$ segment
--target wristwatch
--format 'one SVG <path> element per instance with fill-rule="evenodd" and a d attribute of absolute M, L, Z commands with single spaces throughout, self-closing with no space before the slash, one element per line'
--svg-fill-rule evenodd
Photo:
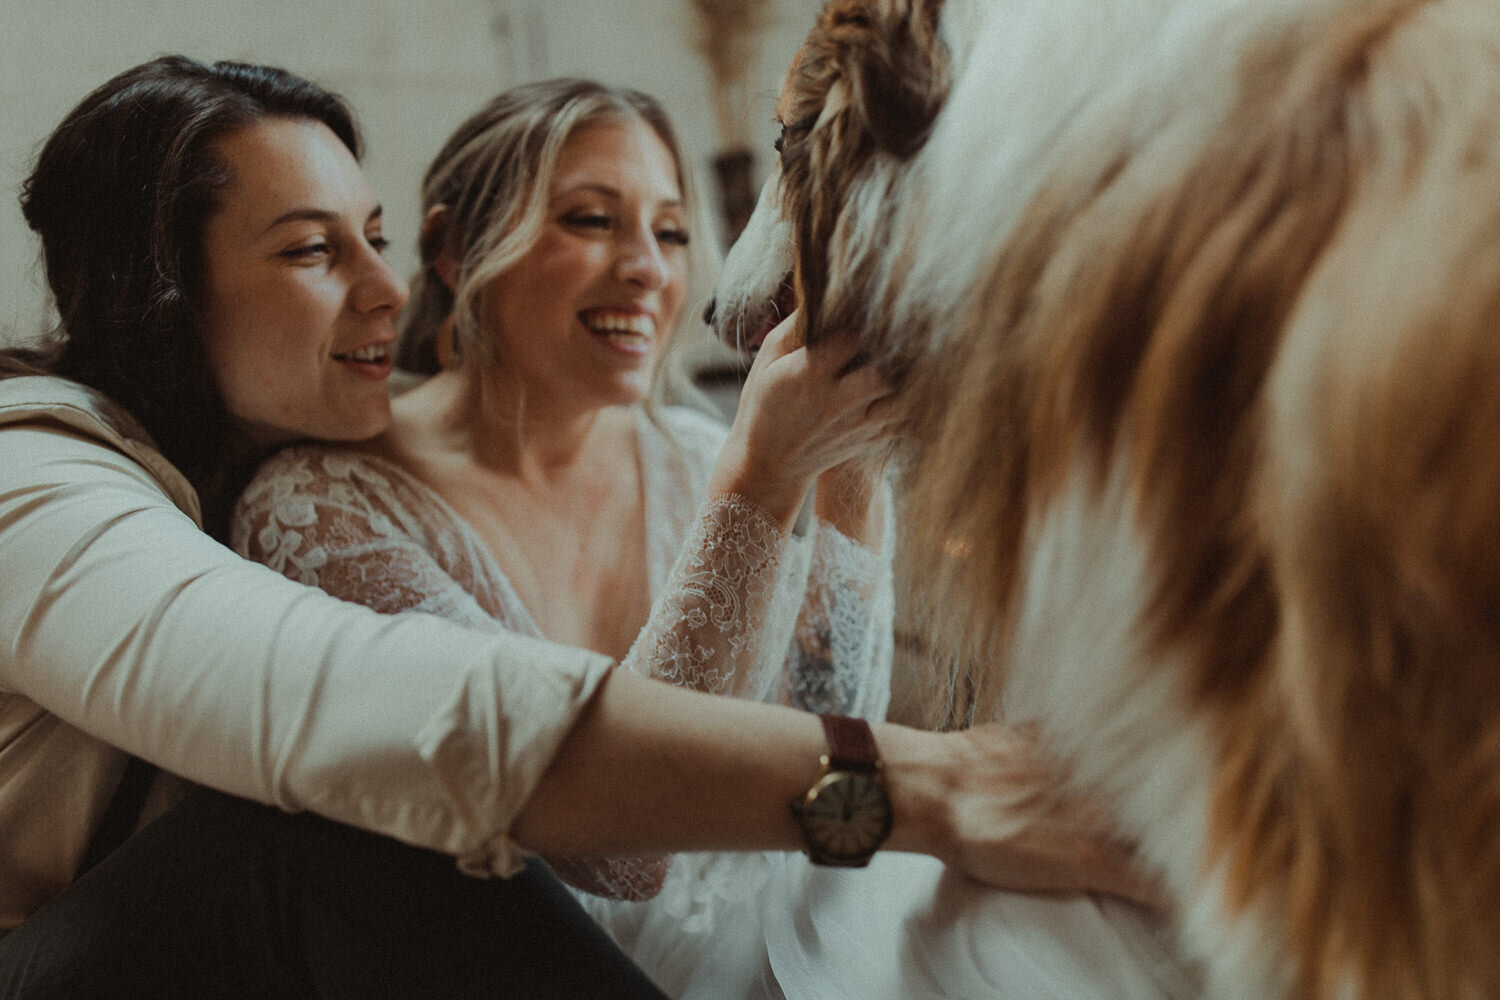
<path fill-rule="evenodd" d="M 814 864 L 844 867 L 863 867 L 891 833 L 893 816 L 872 731 L 865 720 L 830 714 L 820 715 L 829 751 L 821 757 L 823 773 L 807 792 L 791 802 L 791 811 L 803 831 L 808 857 Z"/>

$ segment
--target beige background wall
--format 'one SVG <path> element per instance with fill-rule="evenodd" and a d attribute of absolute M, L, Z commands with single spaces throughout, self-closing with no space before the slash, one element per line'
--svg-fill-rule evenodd
<path fill-rule="evenodd" d="M 0 0 L 0 344 L 32 336 L 48 323 L 35 242 L 21 217 L 16 198 L 30 161 L 52 127 L 85 93 L 120 70 L 162 53 L 179 52 L 207 60 L 226 58 L 282 65 L 345 94 L 359 114 L 367 142 L 366 171 L 386 210 L 392 260 L 404 274 L 413 267 L 418 179 L 428 160 L 452 128 L 493 93 L 518 82 L 551 75 L 583 75 L 638 87 L 664 100 L 706 182 L 707 160 L 719 144 L 710 102 L 708 69 L 693 47 L 695 25 L 685 0 L 342 0 L 330 4 L 301 0 L 147 0 Z M 820 0 L 775 0 L 743 114 L 752 143 L 769 151 L 774 95 L 782 73 L 820 5 Z"/>

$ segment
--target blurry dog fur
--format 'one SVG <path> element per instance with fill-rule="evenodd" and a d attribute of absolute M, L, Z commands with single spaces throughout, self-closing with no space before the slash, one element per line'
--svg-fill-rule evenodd
<path fill-rule="evenodd" d="M 808 341 L 837 330 L 862 330 L 869 358 L 899 380 L 915 446 L 904 470 L 903 528 L 915 613 L 944 655 L 935 719 L 1034 718 L 1081 783 L 1112 802 L 1177 901 L 1183 951 L 1204 963 L 1207 997 L 1398 1000 L 1500 997 L 1500 279 L 1500 0 L 831 0 L 796 58 L 780 95 L 780 160 L 721 278 L 713 318 L 722 337 L 753 342 L 789 274 Z"/>

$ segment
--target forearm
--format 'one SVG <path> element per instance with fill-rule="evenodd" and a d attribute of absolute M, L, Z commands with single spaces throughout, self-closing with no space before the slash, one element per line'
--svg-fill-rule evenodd
<path fill-rule="evenodd" d="M 757 697 L 776 687 L 776 677 L 765 677 L 756 669 L 768 631 L 786 635 L 772 609 L 784 576 L 783 558 L 790 536 L 768 511 L 736 494 L 710 497 L 690 530 L 648 622 L 624 661 L 626 670 L 686 688 L 717 694 Z"/>
<path fill-rule="evenodd" d="M 793 850 L 803 843 L 788 806 L 818 779 L 825 740 L 817 716 L 792 709 L 686 691 L 617 671 L 602 684 L 539 781 L 511 831 L 518 843 L 559 854 L 644 853 L 653 850 Z M 1031 730 L 992 724 L 957 733 L 941 734 L 890 724 L 872 726 L 895 823 L 884 849 L 931 854 L 971 877 L 1004 889 L 1051 892 L 1101 891 L 1149 903 L 1160 902 L 1159 887 L 1136 867 L 1130 846 L 1116 838 L 1107 812 L 1069 792 L 1064 774 L 1040 753 Z"/>
<path fill-rule="evenodd" d="M 803 843 L 788 806 L 820 776 L 819 758 L 827 751 L 818 718 L 802 711 L 685 691 L 618 671 L 605 681 L 571 731 L 511 830 L 517 841 L 541 852 L 567 854 L 727 849 L 797 850 Z M 954 766 L 952 740 L 890 724 L 875 728 L 896 819 L 888 848 L 951 856 L 944 791 Z"/>
<path fill-rule="evenodd" d="M 831 711 L 870 718 L 883 717 L 889 705 L 894 608 L 891 551 L 870 547 L 849 536 L 847 520 L 840 526 L 821 514 L 824 483 L 819 481 L 820 515 L 810 529 L 804 587 L 785 669 L 785 703 L 817 712 Z M 859 519 L 873 513 L 884 516 L 889 507 L 871 500 L 874 492 L 868 492 Z M 888 537 L 894 533 L 883 523 L 872 537 Z"/>

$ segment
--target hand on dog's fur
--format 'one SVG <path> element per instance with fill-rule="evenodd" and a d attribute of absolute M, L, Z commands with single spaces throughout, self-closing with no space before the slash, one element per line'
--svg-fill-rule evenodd
<path fill-rule="evenodd" d="M 791 315 L 766 337 L 741 394 L 739 409 L 709 486 L 712 494 L 738 493 L 757 503 L 789 528 L 815 479 L 826 470 L 869 455 L 892 434 L 890 388 L 872 366 L 850 365 L 857 352 L 853 337 L 835 338 L 812 349 L 792 343 L 795 315 Z"/>
<path fill-rule="evenodd" d="M 968 731 L 973 759 L 962 771 L 966 782 L 952 798 L 951 815 L 958 855 L 944 859 L 975 878 L 1008 890 L 1032 892 L 1101 892 L 1156 908 L 1167 905 L 1159 883 L 1143 871 L 1130 846 L 1116 835 L 1112 819 L 1097 802 L 1065 791 L 1067 774 L 1042 755 L 1031 726 L 981 725 Z"/>

